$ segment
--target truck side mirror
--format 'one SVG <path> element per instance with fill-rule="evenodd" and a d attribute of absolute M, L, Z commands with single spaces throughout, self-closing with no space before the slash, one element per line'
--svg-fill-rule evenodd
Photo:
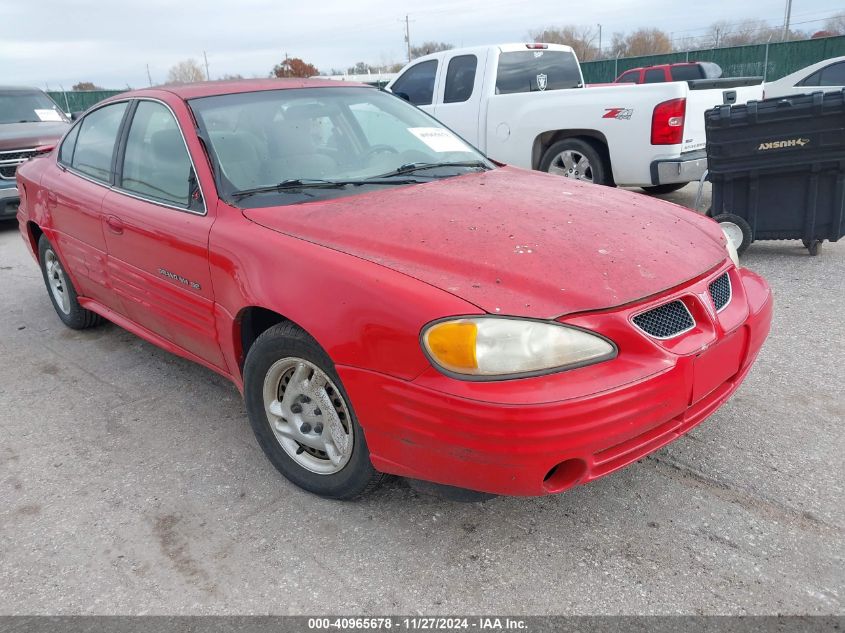
<path fill-rule="evenodd" d="M 70 116 L 71 120 L 74 121 L 78 119 L 82 116 L 83 112 L 81 111 L 75 111 L 77 112 L 72 112 Z"/>
<path fill-rule="evenodd" d="M 392 94 L 394 94 L 398 97 L 410 103 L 410 97 L 407 93 L 403 92 L 395 92 Z"/>

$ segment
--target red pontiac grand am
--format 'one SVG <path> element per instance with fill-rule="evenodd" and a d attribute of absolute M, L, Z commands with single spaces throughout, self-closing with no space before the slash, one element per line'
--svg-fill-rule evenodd
<path fill-rule="evenodd" d="M 97 105 L 76 122 L 52 153 L 31 160 L 18 169 L 20 230 L 40 266 L 57 316 L 70 328 L 91 328 L 104 318 L 165 349 L 231 378 L 242 392 L 257 440 L 274 466 L 293 483 L 322 496 L 348 499 L 371 489 L 385 472 L 494 494 L 547 495 L 606 475 L 674 440 L 714 412 L 740 385 L 768 334 L 773 300 L 765 280 L 738 265 L 735 251 L 715 222 L 678 206 L 635 194 L 494 164 L 436 120 L 393 95 L 368 87 L 330 82 L 270 80 L 190 85 L 125 93 Z"/>

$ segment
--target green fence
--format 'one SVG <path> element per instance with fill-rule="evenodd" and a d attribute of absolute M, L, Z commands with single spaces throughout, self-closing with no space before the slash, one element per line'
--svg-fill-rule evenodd
<path fill-rule="evenodd" d="M 67 92 L 57 91 L 51 91 L 47 93 L 64 111 L 69 113 L 87 110 L 91 106 L 107 98 L 125 91 L 119 90 L 98 90 L 96 91 L 71 91 Z"/>
<path fill-rule="evenodd" d="M 772 81 L 822 60 L 845 55 L 845 35 L 807 40 L 699 50 L 658 55 L 603 60 L 582 63 L 582 67 L 586 83 L 599 83 L 612 82 L 619 74 L 631 68 L 685 61 L 708 61 L 716 63 L 722 68 L 724 77 L 765 76 L 766 80 Z"/>

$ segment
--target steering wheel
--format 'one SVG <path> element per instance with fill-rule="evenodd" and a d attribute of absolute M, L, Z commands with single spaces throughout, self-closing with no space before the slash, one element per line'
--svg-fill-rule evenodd
<path fill-rule="evenodd" d="M 384 144 L 378 144 L 372 146 L 367 150 L 366 155 L 367 158 L 375 154 L 384 152 L 385 153 L 399 154 L 397 149 L 391 146 Z"/>

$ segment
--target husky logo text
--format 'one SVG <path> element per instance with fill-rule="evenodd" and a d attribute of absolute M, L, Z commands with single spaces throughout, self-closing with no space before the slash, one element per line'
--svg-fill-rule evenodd
<path fill-rule="evenodd" d="M 758 151 L 796 147 L 802 147 L 810 143 L 810 139 L 804 138 L 798 138 L 796 139 L 792 139 L 780 141 L 763 142 L 758 146 Z"/>
<path fill-rule="evenodd" d="M 536 75 L 537 86 L 540 91 L 544 91 L 547 86 L 547 80 L 548 78 L 546 74 L 540 74 Z"/>

